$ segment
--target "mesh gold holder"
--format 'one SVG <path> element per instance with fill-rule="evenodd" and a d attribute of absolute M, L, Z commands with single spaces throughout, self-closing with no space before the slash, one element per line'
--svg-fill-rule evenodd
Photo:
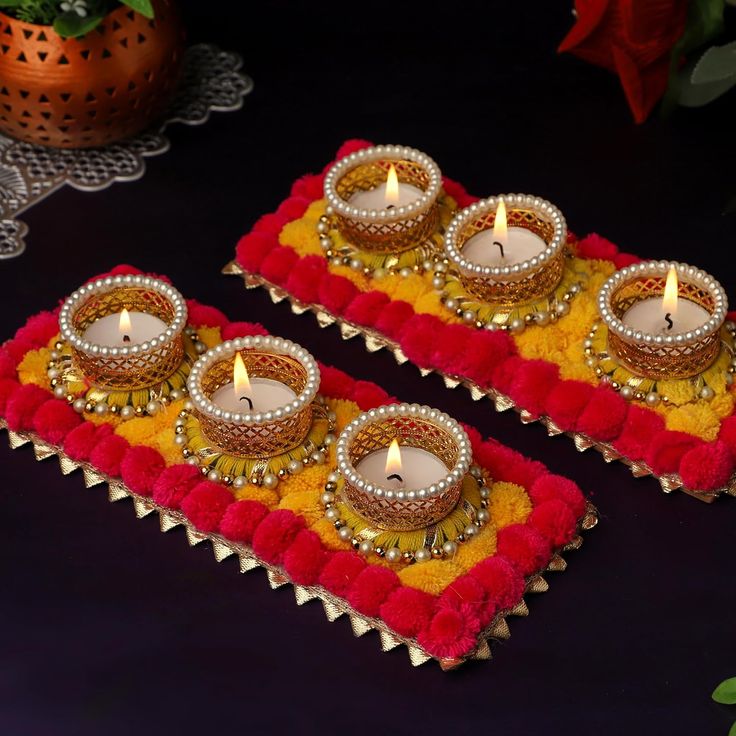
<path fill-rule="evenodd" d="M 83 375 L 88 382 L 104 391 L 128 391 L 148 388 L 160 384 L 175 372 L 182 362 L 184 353 L 182 333 L 186 323 L 187 311 L 183 298 L 173 287 L 156 279 L 140 276 L 120 276 L 101 279 L 80 288 L 65 301 L 60 314 L 61 337 L 70 345 L 73 364 Z M 104 317 L 121 313 L 124 308 L 130 311 L 144 312 L 162 320 L 168 326 L 159 336 L 140 344 L 121 347 L 94 344 L 85 339 L 85 331 L 95 322 Z"/>
<path fill-rule="evenodd" d="M 608 329 L 608 349 L 626 367 L 638 376 L 656 379 L 681 379 L 695 377 L 709 368 L 721 352 L 720 330 L 725 320 L 727 309 L 725 292 L 719 283 L 709 275 L 685 264 L 670 262 L 644 262 L 619 271 L 606 282 L 599 295 L 599 312 Z M 705 309 L 710 316 L 704 324 L 696 329 L 674 335 L 647 333 L 629 328 L 623 320 L 626 313 L 633 305 L 644 300 L 663 297 L 667 274 L 671 266 L 678 274 L 678 299 L 691 301 Z"/>
<path fill-rule="evenodd" d="M 190 373 L 188 386 L 194 412 L 203 433 L 213 444 L 230 454 L 253 458 L 268 458 L 285 453 L 303 443 L 312 425 L 313 417 L 313 404 L 319 384 L 319 371 L 313 358 L 300 346 L 280 338 L 258 336 L 229 341 L 209 351 L 199 360 Z M 250 377 L 275 380 L 288 386 L 296 394 L 296 399 L 287 405 L 272 411 L 260 412 L 253 411 L 241 413 L 223 410 L 211 401 L 216 390 L 233 381 L 233 367 L 236 352 L 240 354 Z"/>
<path fill-rule="evenodd" d="M 559 210 L 550 203 L 530 195 L 511 195 L 496 196 L 474 204 L 458 213 L 448 228 L 445 240 L 445 252 L 449 262 L 469 295 L 485 303 L 505 307 L 520 306 L 546 297 L 556 290 L 562 280 L 565 268 L 566 224 Z M 501 199 L 507 205 L 507 226 L 524 228 L 536 234 L 545 242 L 546 248 L 539 254 L 525 261 L 508 266 L 485 266 L 467 259 L 463 254 L 464 245 L 474 236 L 482 232 L 492 230 L 496 217 L 496 210 Z"/>
<path fill-rule="evenodd" d="M 441 190 L 441 174 L 438 167 L 429 157 L 414 149 L 398 146 L 378 146 L 359 151 L 341 160 L 332 167 L 325 178 L 325 193 L 328 203 L 327 212 L 346 241 L 367 254 L 397 254 L 418 246 L 429 240 L 438 228 L 440 219 L 438 201 Z M 424 192 L 417 199 L 408 204 L 389 209 L 363 209 L 352 205 L 350 200 L 357 193 L 374 189 L 386 182 L 391 164 L 395 167 L 399 182 L 412 185 Z"/>
<path fill-rule="evenodd" d="M 342 496 L 354 511 L 382 529 L 395 530 L 417 530 L 439 522 L 455 508 L 460 497 L 462 483 L 470 464 L 471 454 L 469 442 L 464 430 L 450 417 L 428 407 L 402 404 L 385 407 L 363 414 L 345 429 L 338 440 L 337 454 L 338 470 L 343 479 Z M 361 460 L 371 453 L 388 447 L 394 438 L 398 438 L 400 446 L 421 448 L 438 457 L 448 470 L 448 475 L 428 488 L 403 490 L 374 485 L 355 470 Z"/>

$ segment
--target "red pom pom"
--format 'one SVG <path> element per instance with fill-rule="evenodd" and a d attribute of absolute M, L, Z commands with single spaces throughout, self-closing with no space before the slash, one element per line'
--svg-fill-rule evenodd
<path fill-rule="evenodd" d="M 494 601 L 497 610 L 507 610 L 514 607 L 522 597 L 524 590 L 524 576 L 510 562 L 502 557 L 496 556 L 484 560 L 474 566 L 469 573 L 477 580 L 486 591 L 489 601 Z"/>
<path fill-rule="evenodd" d="M 317 581 L 320 572 L 325 563 L 327 556 L 318 535 L 310 530 L 304 529 L 299 532 L 291 545 L 284 554 L 283 565 L 291 580 L 296 584 L 311 585 Z"/>
<path fill-rule="evenodd" d="M 247 544 L 251 543 L 255 530 L 261 522 L 269 513 L 268 508 L 260 502 L 244 499 L 235 502 L 228 506 L 220 523 L 220 533 L 228 539 L 238 542 Z"/>
<path fill-rule="evenodd" d="M 3 347 L 0 351 L 0 378 L 16 378 L 17 374 L 16 363 L 13 359 L 8 351 Z"/>
<path fill-rule="evenodd" d="M 527 576 L 540 571 L 545 567 L 550 558 L 550 546 L 538 531 L 525 524 L 513 524 L 498 531 L 497 538 L 497 552 L 504 557 L 516 567 L 522 575 Z M 560 504 L 571 517 L 571 512 L 564 504 Z M 547 502 L 556 504 L 561 502 Z"/>
<path fill-rule="evenodd" d="M 33 415 L 33 427 L 40 437 L 48 442 L 59 445 L 63 440 L 82 420 L 79 414 L 64 400 L 54 399 L 43 403 Z"/>
<path fill-rule="evenodd" d="M 188 322 L 195 326 L 219 327 L 221 328 L 227 325 L 228 321 L 225 315 L 218 309 L 214 307 L 202 304 L 193 299 L 187 300 L 188 314 Z"/>
<path fill-rule="evenodd" d="M 191 490 L 200 482 L 202 477 L 198 467 L 186 463 L 166 467 L 154 482 L 152 495 L 155 502 L 159 505 L 178 510 L 182 501 Z"/>
<path fill-rule="evenodd" d="M 423 591 L 403 585 L 394 590 L 380 607 L 380 615 L 387 625 L 401 636 L 412 638 L 429 625 L 435 606 L 435 598 Z"/>
<path fill-rule="evenodd" d="M 645 455 L 646 462 L 656 475 L 660 475 L 674 473 L 678 471 L 682 457 L 699 442 L 698 438 L 683 432 L 663 430 L 650 438 L 649 446 Z"/>
<path fill-rule="evenodd" d="M 44 347 L 49 343 L 50 339 L 59 333 L 59 329 L 58 316 L 48 311 L 44 311 L 30 318 L 23 327 L 18 330 L 15 337 L 26 340 L 37 347 Z"/>
<path fill-rule="evenodd" d="M 511 355 L 497 365 L 492 375 L 492 385 L 505 394 L 509 394 L 512 385 L 515 379 L 525 362 L 524 359 L 516 355 Z"/>
<path fill-rule="evenodd" d="M 685 486 L 691 490 L 714 491 L 727 485 L 734 470 L 734 455 L 726 443 L 717 440 L 711 443 L 700 443 L 686 453 L 680 463 L 679 472 Z"/>
<path fill-rule="evenodd" d="M 569 507 L 576 519 L 582 516 L 586 508 L 586 500 L 577 484 L 568 478 L 550 473 L 543 475 L 534 482 L 530 488 L 529 495 L 534 505 L 539 505 L 547 501 L 557 499 Z"/>
<path fill-rule="evenodd" d="M 33 384 L 26 384 L 13 391 L 8 398 L 5 409 L 7 423 L 10 429 L 15 431 L 30 430 L 33 425 L 33 416 L 41 405 L 52 398 L 49 392 Z"/>
<path fill-rule="evenodd" d="M 32 350 L 36 349 L 33 343 L 26 339 L 22 338 L 15 338 L 5 342 L 4 349 L 16 365 L 21 362 L 25 355 Z"/>
<path fill-rule="evenodd" d="M 727 445 L 736 456 L 736 416 L 729 416 L 723 420 L 719 434 L 718 439 Z"/>
<path fill-rule="evenodd" d="M 284 285 L 292 269 L 298 261 L 299 258 L 295 251 L 288 247 L 282 246 L 278 246 L 273 248 L 270 252 L 264 259 L 261 265 L 261 272 L 264 277 L 275 284 L 280 286 Z"/>
<path fill-rule="evenodd" d="M 517 404 L 537 417 L 543 413 L 550 392 L 559 381 L 559 368 L 555 365 L 542 360 L 528 360 L 522 365 L 512 382 L 509 391 L 509 395 Z"/>
<path fill-rule="evenodd" d="M 348 399 L 352 396 L 355 380 L 346 373 L 332 366 L 324 365 L 320 364 L 320 372 L 321 376 L 320 385 L 320 393 L 324 395 L 336 398 Z"/>
<path fill-rule="evenodd" d="M 338 551 L 332 555 L 320 574 L 319 583 L 333 594 L 343 597 L 361 572 L 366 566 L 366 562 L 353 551 Z"/>
<path fill-rule="evenodd" d="M 122 437 L 118 435 L 112 434 L 101 439 L 92 450 L 90 454 L 90 462 L 103 473 L 112 476 L 118 476 L 120 473 L 120 465 L 123 458 L 129 447 L 129 443 Z"/>
<path fill-rule="evenodd" d="M 627 267 L 636 263 L 640 262 L 641 260 L 638 256 L 628 253 L 619 252 L 615 257 L 613 261 L 617 269 L 621 269 Z"/>
<path fill-rule="evenodd" d="M 319 283 L 327 272 L 327 260 L 321 256 L 311 255 L 301 259 L 296 267 L 292 268 L 286 283 L 286 288 L 296 298 L 304 302 L 317 302 L 319 297 Z"/>
<path fill-rule="evenodd" d="M 239 241 L 236 247 L 236 258 L 239 264 L 246 270 L 252 272 L 257 272 L 260 268 L 264 260 L 273 249 L 278 246 L 278 239 L 271 234 L 263 232 L 252 232 L 242 237 Z"/>
<path fill-rule="evenodd" d="M 130 490 L 142 495 L 151 495 L 155 482 L 165 468 L 165 460 L 158 451 L 145 445 L 137 445 L 130 448 L 125 454 L 120 465 L 121 476 L 125 484 Z"/>
<path fill-rule="evenodd" d="M 438 603 L 440 607 L 449 607 L 457 609 L 464 605 L 468 605 L 473 606 L 476 610 L 480 610 L 485 597 L 485 591 L 483 587 L 476 578 L 468 574 L 457 578 L 445 588 L 439 598 Z"/>
<path fill-rule="evenodd" d="M 535 528 L 547 541 L 553 548 L 557 548 L 569 542 L 576 533 L 576 517 L 567 505 L 559 500 L 549 500 L 535 507 L 529 519 L 529 524 Z"/>
<path fill-rule="evenodd" d="M 567 431 L 574 429 L 580 415 L 587 405 L 594 391 L 594 386 L 583 382 L 572 380 L 564 380 L 557 383 L 551 391 L 546 402 L 545 412 L 560 429 Z"/>
<path fill-rule="evenodd" d="M 278 236 L 283 228 L 285 222 L 284 218 L 274 213 L 270 213 L 260 217 L 252 227 L 252 233 L 261 233 L 273 236 Z M 275 244 L 275 238 L 270 239 L 271 244 Z"/>
<path fill-rule="evenodd" d="M 395 401 L 388 395 L 386 391 L 379 386 L 371 382 L 360 380 L 355 382 L 352 394 L 353 401 L 358 404 L 359 408 L 364 411 Z"/>
<path fill-rule="evenodd" d="M 15 391 L 20 388 L 20 384 L 11 378 L 0 378 L 0 413 L 5 413 L 8 402 Z"/>
<path fill-rule="evenodd" d="M 414 314 L 413 307 L 407 302 L 400 300 L 392 300 L 384 308 L 375 323 L 375 327 L 381 332 L 391 339 L 397 339 L 403 329 L 405 324 Z"/>
<path fill-rule="evenodd" d="M 356 286 L 347 278 L 330 274 L 326 274 L 320 283 L 318 288 L 319 300 L 329 311 L 336 315 L 341 315 L 358 293 Z"/>
<path fill-rule="evenodd" d="M 450 324 L 443 327 L 441 332 L 437 337 L 429 357 L 430 364 L 441 371 L 447 373 L 458 372 L 458 357 L 475 349 L 475 332 L 462 325 Z"/>
<path fill-rule="evenodd" d="M 424 649 L 435 657 L 444 658 L 454 658 L 459 657 L 472 651 L 476 644 L 476 638 L 481 626 L 480 620 L 475 612 L 469 606 L 459 610 L 448 608 L 442 608 L 437 611 L 428 627 L 421 632 L 418 637 L 418 642 Z"/>
<path fill-rule="evenodd" d="M 459 208 L 463 208 L 468 206 L 478 200 L 478 198 L 472 195 L 468 194 L 463 185 L 446 177 L 443 177 L 443 186 L 447 194 L 455 200 Z"/>
<path fill-rule="evenodd" d="M 239 337 L 261 335 L 268 335 L 268 331 L 263 326 L 258 323 L 238 321 L 229 323 L 222 328 L 221 333 L 223 340 L 231 340 Z"/>
<path fill-rule="evenodd" d="M 602 441 L 609 441 L 619 436 L 624 426 L 628 410 L 628 402 L 610 388 L 602 386 L 595 389 L 586 408 L 582 412 L 577 423 L 577 429 L 595 440 Z"/>
<path fill-rule="evenodd" d="M 392 570 L 374 565 L 368 565 L 356 578 L 348 593 L 347 599 L 354 609 L 363 614 L 374 618 L 379 615 L 381 605 L 392 591 L 401 585 L 397 574 Z"/>
<path fill-rule="evenodd" d="M 649 409 L 631 405 L 621 434 L 613 443 L 616 450 L 632 460 L 640 460 L 644 458 L 653 438 L 659 433 L 664 431 L 665 425 L 664 419 L 660 415 Z"/>
<path fill-rule="evenodd" d="M 339 160 L 351 154 L 363 149 L 372 147 L 373 145 L 370 141 L 363 139 L 349 139 L 344 142 L 337 151 L 336 160 Z"/>
<path fill-rule="evenodd" d="M 84 421 L 69 432 L 64 441 L 63 447 L 64 451 L 72 460 L 81 461 L 85 461 L 89 459 L 94 448 L 102 439 L 112 434 L 113 430 L 112 426 L 108 424 L 96 425 L 90 422 Z"/>
<path fill-rule="evenodd" d="M 142 275 L 143 271 L 129 264 L 118 264 L 109 271 L 93 277 L 86 282 L 87 283 L 109 276 L 128 275 Z"/>
<path fill-rule="evenodd" d="M 322 198 L 324 191 L 323 187 L 324 183 L 324 176 L 308 174 L 296 180 L 292 186 L 291 193 L 293 196 L 304 197 L 310 200 L 316 200 Z"/>
<path fill-rule="evenodd" d="M 428 368 L 432 367 L 432 356 L 436 343 L 437 337 L 443 329 L 444 325 L 437 317 L 427 314 L 418 314 L 413 316 L 405 323 L 400 336 L 401 347 L 405 355 L 418 366 Z"/>
<path fill-rule="evenodd" d="M 232 494 L 220 484 L 206 480 L 193 487 L 181 502 L 181 509 L 190 521 L 200 530 L 204 532 L 211 532 L 217 529 L 227 508 L 234 500 Z"/>
<path fill-rule="evenodd" d="M 306 198 L 297 196 L 293 196 L 286 199 L 280 204 L 276 212 L 278 216 L 282 217 L 287 221 L 293 221 L 302 217 L 310 204 L 310 200 Z"/>
<path fill-rule="evenodd" d="M 517 484 L 529 489 L 537 478 L 548 472 L 546 468 L 541 462 L 530 460 L 519 453 L 499 443 L 495 440 L 490 440 L 472 448 L 477 461 L 491 474 L 493 479 Z"/>
<path fill-rule="evenodd" d="M 384 308 L 390 301 L 388 295 L 380 291 L 375 290 L 370 292 L 359 293 L 348 306 L 345 312 L 345 318 L 357 324 L 368 326 L 373 326 L 379 318 Z"/>
<path fill-rule="evenodd" d="M 606 239 L 595 233 L 592 233 L 577 242 L 577 254 L 583 258 L 613 261 L 618 252 L 617 246 Z"/>
<path fill-rule="evenodd" d="M 253 538 L 253 550 L 266 561 L 275 564 L 281 564 L 284 552 L 289 547 L 300 530 L 304 527 L 305 523 L 303 518 L 286 509 L 277 509 L 269 514 L 259 525 L 255 531 Z"/>

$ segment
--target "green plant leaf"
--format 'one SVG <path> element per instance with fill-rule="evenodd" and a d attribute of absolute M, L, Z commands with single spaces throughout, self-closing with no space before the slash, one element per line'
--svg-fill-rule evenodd
<path fill-rule="evenodd" d="M 716 702 L 722 704 L 731 705 L 736 704 L 736 677 L 732 677 L 721 682 L 712 693 L 712 699 Z"/>
<path fill-rule="evenodd" d="M 734 722 L 729 730 L 729 732 L 728 736 L 736 736 L 736 722 Z"/>
<path fill-rule="evenodd" d="M 66 11 L 55 18 L 53 25 L 55 31 L 64 38 L 76 38 L 84 35 L 96 27 L 102 21 L 103 15 L 92 15 L 83 18 L 73 11 Z"/>
<path fill-rule="evenodd" d="M 736 74 L 736 41 L 722 46 L 714 46 L 706 50 L 696 64 L 691 75 L 692 84 L 704 84 L 722 81 Z"/>
<path fill-rule="evenodd" d="M 121 0 L 122 3 L 144 16 L 150 19 L 154 18 L 154 11 L 151 0 Z"/>
<path fill-rule="evenodd" d="M 0 0 L 0 7 L 16 7 L 22 4 L 23 0 Z"/>

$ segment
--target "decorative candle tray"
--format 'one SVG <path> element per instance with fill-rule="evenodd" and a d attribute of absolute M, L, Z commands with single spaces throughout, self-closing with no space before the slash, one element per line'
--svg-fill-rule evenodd
<path fill-rule="evenodd" d="M 306 175 L 295 182 L 290 195 L 274 213 L 263 216 L 237 245 L 235 259 L 224 268 L 224 273 L 242 276 L 246 288 L 265 287 L 275 303 L 288 298 L 294 313 L 313 312 L 322 328 L 337 323 L 344 340 L 361 336 L 369 352 L 388 348 L 400 364 L 411 360 L 423 375 L 439 372 L 448 388 L 466 387 L 476 401 L 488 396 L 498 412 L 514 408 L 523 423 L 542 421 L 550 435 L 567 434 L 580 452 L 595 447 L 607 461 L 622 460 L 636 476 L 655 475 L 666 493 L 679 489 L 703 501 L 712 501 L 721 493 L 736 495 L 736 429 L 733 343 L 736 329 L 730 321 L 722 331 L 723 352 L 702 390 L 708 400 L 690 394 L 691 386 L 667 381 L 667 399 L 660 402 L 631 401 L 632 390 L 615 391 L 622 369 L 606 353 L 605 328 L 598 317 L 598 292 L 614 271 L 641 261 L 594 233 L 580 240 L 568 233 L 565 274 L 555 297 L 558 312 L 535 322 L 536 314 L 519 314 L 522 330 L 510 329 L 512 312 L 504 317 L 510 322 L 493 330 L 485 329 L 483 308 L 467 313 L 448 309 L 427 266 L 384 272 L 379 279 L 374 271 L 324 256 L 326 223 L 323 184 L 329 165 L 321 175 Z M 477 201 L 458 184 L 444 177 L 442 198 L 446 207 L 467 207 Z M 363 141 L 349 141 L 338 151 L 338 160 L 371 145 Z M 444 292 L 454 297 L 457 286 L 448 274 Z M 506 195 L 510 200 L 521 201 L 521 195 Z"/>
<path fill-rule="evenodd" d="M 285 475 L 279 483 L 222 484 L 197 465 L 184 461 L 178 438 L 187 399 L 170 396 L 156 412 L 125 419 L 117 413 L 77 412 L 67 397 L 55 397 L 49 386 L 49 362 L 59 342 L 58 311 L 34 315 L 0 350 L 0 426 L 7 429 L 13 449 L 31 442 L 38 461 L 57 455 L 64 475 L 81 468 L 86 486 L 108 484 L 110 501 L 131 498 L 137 516 L 159 513 L 162 532 L 182 525 L 191 546 L 208 540 L 218 561 L 237 554 L 242 573 L 262 566 L 272 588 L 292 584 L 298 605 L 319 598 L 330 622 L 346 614 L 357 637 L 376 629 L 384 652 L 405 644 L 413 666 L 435 658 L 444 669 L 452 669 L 466 660 L 490 658 L 489 640 L 508 638 L 507 617 L 529 613 L 523 596 L 548 590 L 543 573 L 566 569 L 561 553 L 581 546 L 581 531 L 595 526 L 597 514 L 572 481 L 549 473 L 541 463 L 529 460 L 493 440 L 483 441 L 477 430 L 466 427 L 476 464 L 476 477 L 485 477 L 488 520 L 448 558 L 392 564 L 377 555 L 361 555 L 342 537 L 323 509 L 325 484 L 335 464 L 335 444 L 312 456 L 295 475 Z M 363 411 L 394 401 L 380 387 L 321 364 L 320 404 L 329 410 L 338 432 Z M 188 323 L 207 348 L 241 336 L 266 334 L 258 324 L 228 321 L 218 309 L 188 301 Z M 139 273 L 123 265 L 110 275 Z"/>

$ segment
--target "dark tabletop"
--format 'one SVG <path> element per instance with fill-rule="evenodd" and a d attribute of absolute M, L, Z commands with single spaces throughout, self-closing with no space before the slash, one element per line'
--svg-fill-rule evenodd
<path fill-rule="evenodd" d="M 279 1 L 243 4 L 239 15 L 222 3 L 186 3 L 191 40 L 207 40 L 240 52 L 257 86 L 238 113 L 215 114 L 205 127 L 171 127 L 171 152 L 149 160 L 144 179 L 96 193 L 62 190 L 23 215 L 31 228 L 25 255 L 0 264 L 0 328 L 6 338 L 31 314 L 52 306 L 90 276 L 123 261 L 170 277 L 184 294 L 222 308 L 232 319 L 256 320 L 357 377 L 375 380 L 402 399 L 435 405 L 576 480 L 601 510 L 601 522 L 579 552 L 571 553 L 566 574 L 549 574 L 550 593 L 529 598 L 530 617 L 511 621 L 512 639 L 494 648 L 494 658 L 445 675 L 434 663 L 411 669 L 404 648 L 382 655 L 375 633 L 356 640 L 345 619 L 329 625 L 318 602 L 297 609 L 290 587 L 271 591 L 261 570 L 241 576 L 234 558 L 217 565 L 207 544 L 190 549 L 181 529 L 161 535 L 155 513 L 139 522 L 127 500 L 111 506 L 101 486 L 85 491 L 79 473 L 63 477 L 55 461 L 35 463 L 31 449 L 0 449 L 0 626 L 0 734 L 265 733 L 726 734 L 736 712 L 709 700 L 714 685 L 736 672 L 734 540 L 736 501 L 726 498 L 709 506 L 682 494 L 665 495 L 653 479 L 634 479 L 622 464 L 605 464 L 597 453 L 578 454 L 566 438 L 548 439 L 541 425 L 523 427 L 513 413 L 496 414 L 488 401 L 477 402 L 381 352 L 368 357 L 359 341 L 343 342 L 336 327 L 319 330 L 312 316 L 293 316 L 286 304 L 272 305 L 265 292 L 245 292 L 239 279 L 218 275 L 239 236 L 263 213 L 275 209 L 297 176 L 323 167 L 346 137 L 412 145 L 432 155 L 445 172 L 481 196 L 506 190 L 536 193 L 558 204 L 576 233 L 596 231 L 641 256 L 689 261 L 716 275 L 735 298 L 732 256 L 736 219 L 720 213 L 736 189 L 732 153 L 736 93 L 702 110 L 683 110 L 669 120 L 633 125 L 616 77 L 554 51 L 573 21 L 569 2 L 425 4 L 361 2 L 361 9 Z"/>

